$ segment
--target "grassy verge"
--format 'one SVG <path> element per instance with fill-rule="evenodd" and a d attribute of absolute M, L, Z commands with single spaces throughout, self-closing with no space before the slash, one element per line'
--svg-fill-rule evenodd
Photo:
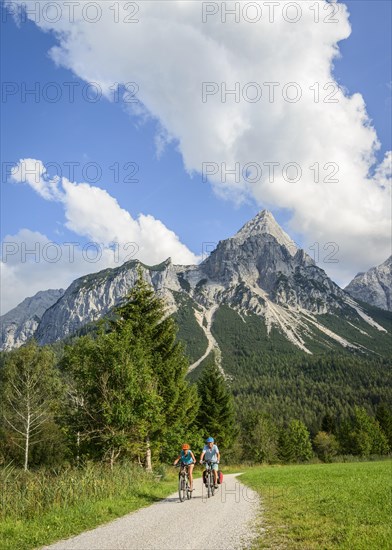
<path fill-rule="evenodd" d="M 391 548 L 392 533 L 391 524 L 392 511 L 391 500 L 392 478 L 392 461 L 387 461 L 380 462 L 286 466 L 268 466 L 249 469 L 241 477 L 241 481 L 258 491 L 262 498 L 263 512 L 262 524 L 264 529 L 255 548 L 316 549 L 379 550 Z"/>
<path fill-rule="evenodd" d="M 175 491 L 177 486 L 176 472 L 171 472 L 159 479 L 131 466 L 117 466 L 112 473 L 105 468 L 95 465 L 83 470 L 70 469 L 56 475 L 42 472 L 27 474 L 20 472 L 2 472 L 0 520 L 0 549 L 5 550 L 28 550 L 74 535 L 150 504 Z"/>

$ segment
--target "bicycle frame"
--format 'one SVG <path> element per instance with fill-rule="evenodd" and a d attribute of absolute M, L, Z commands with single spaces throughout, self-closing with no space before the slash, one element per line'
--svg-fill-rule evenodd
<path fill-rule="evenodd" d="M 211 461 L 203 461 L 206 467 L 206 473 L 207 489 L 207 493 L 208 499 L 211 495 L 213 496 L 215 492 L 215 487 L 213 469 L 211 465 L 215 463 Z"/>
<path fill-rule="evenodd" d="M 192 492 L 190 491 L 189 482 L 188 470 L 189 464 L 186 464 L 181 461 L 177 467 L 181 467 L 178 476 L 178 489 L 180 501 L 183 502 L 187 498 L 188 500 L 192 498 Z"/>

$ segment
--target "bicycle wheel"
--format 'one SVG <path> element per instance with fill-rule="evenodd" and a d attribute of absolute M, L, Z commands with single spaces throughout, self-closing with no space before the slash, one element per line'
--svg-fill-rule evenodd
<path fill-rule="evenodd" d="M 211 494 L 211 472 L 209 471 L 207 475 L 207 497 L 210 498 Z"/>
<path fill-rule="evenodd" d="M 189 480 L 187 476 L 186 481 L 186 496 L 188 500 L 192 498 L 192 492 L 190 491 Z"/>
<path fill-rule="evenodd" d="M 212 469 L 211 471 L 211 475 L 210 479 L 211 483 L 211 491 L 213 497 L 215 492 L 214 475 Z"/>
<path fill-rule="evenodd" d="M 180 475 L 179 478 L 178 488 L 179 496 L 180 501 L 182 502 L 184 501 L 186 497 L 185 492 L 185 481 L 182 475 Z"/>

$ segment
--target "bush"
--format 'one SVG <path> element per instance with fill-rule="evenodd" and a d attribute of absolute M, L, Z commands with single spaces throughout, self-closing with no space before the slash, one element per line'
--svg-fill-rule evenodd
<path fill-rule="evenodd" d="M 331 462 L 332 458 L 337 454 L 339 447 L 338 441 L 334 435 L 323 431 L 319 431 L 316 435 L 313 441 L 314 448 L 317 455 L 319 459 L 325 462 Z"/>

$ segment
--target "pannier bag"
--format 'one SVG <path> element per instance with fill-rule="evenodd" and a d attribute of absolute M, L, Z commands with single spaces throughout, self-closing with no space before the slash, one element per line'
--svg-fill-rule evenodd
<path fill-rule="evenodd" d="M 207 473 L 205 469 L 202 474 L 203 478 L 203 481 L 204 485 L 207 485 L 207 480 L 206 475 Z"/>
<path fill-rule="evenodd" d="M 222 484 L 223 482 L 223 474 L 222 472 L 218 470 L 217 475 L 217 480 L 218 484 Z M 204 470 L 202 476 L 203 474 L 203 481 L 204 485 L 207 485 L 206 472 L 207 474 L 206 470 Z"/>

